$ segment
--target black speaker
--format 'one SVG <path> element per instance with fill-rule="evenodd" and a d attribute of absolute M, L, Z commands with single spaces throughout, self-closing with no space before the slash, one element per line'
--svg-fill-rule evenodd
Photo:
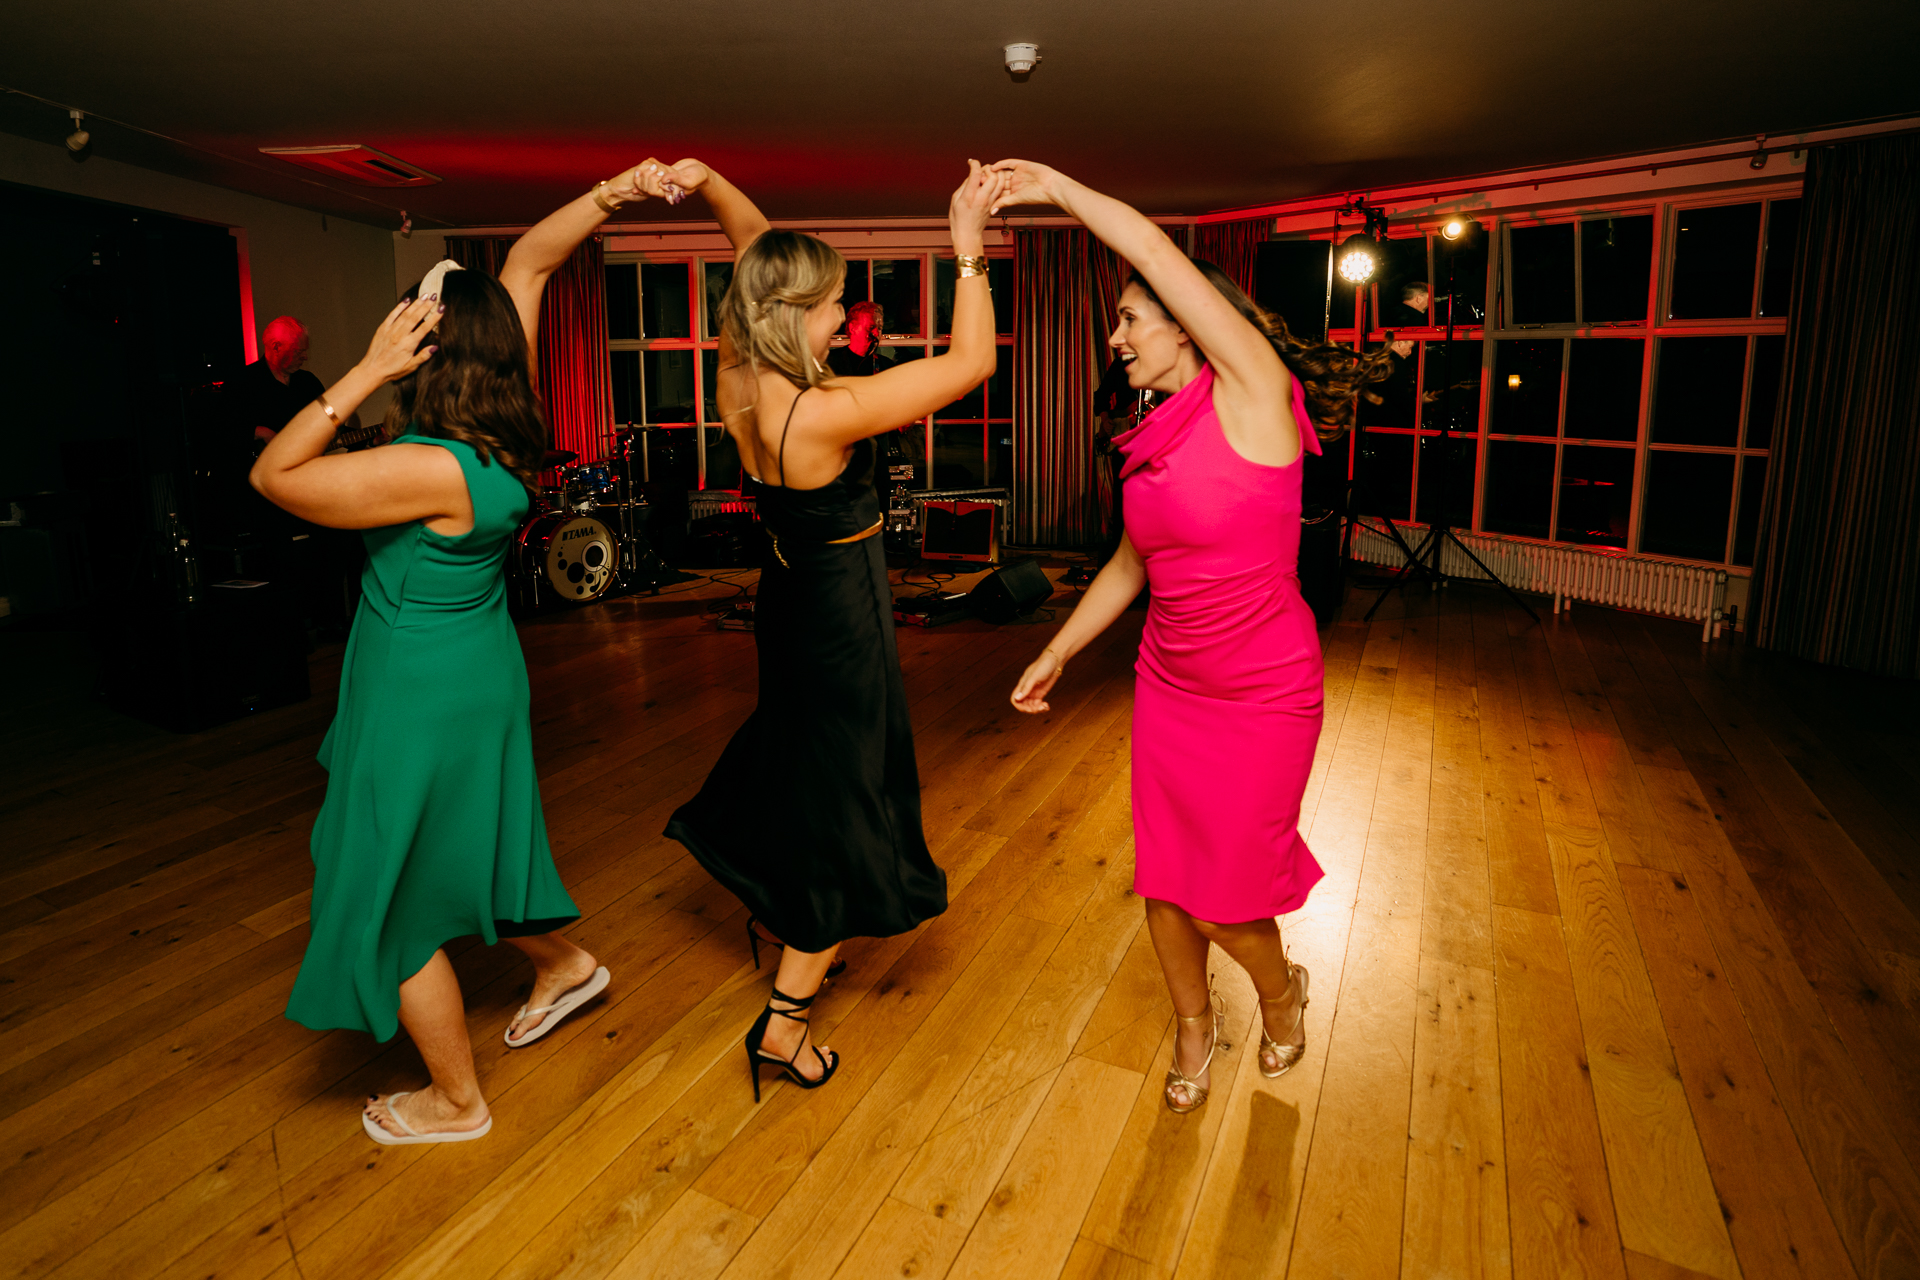
<path fill-rule="evenodd" d="M 1026 558 L 1006 565 L 992 572 L 974 587 L 968 596 L 968 606 L 985 621 L 1000 624 L 1034 612 L 1052 596 L 1054 587 L 1035 558 Z"/>

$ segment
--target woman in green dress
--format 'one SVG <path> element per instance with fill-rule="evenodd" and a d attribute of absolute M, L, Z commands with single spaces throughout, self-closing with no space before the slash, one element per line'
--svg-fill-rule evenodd
<path fill-rule="evenodd" d="M 289 512 L 320 525 L 364 530 L 368 553 L 363 596 L 344 659 L 337 715 L 319 752 L 330 783 L 311 838 L 315 875 L 311 939 L 288 1006 L 288 1016 L 309 1027 L 365 1030 L 385 1041 L 405 1027 L 432 1077 L 427 1089 L 369 1098 L 362 1120 L 369 1137 L 387 1144 L 468 1140 L 488 1133 L 492 1120 L 477 1079 L 459 985 L 442 946 L 463 935 L 511 941 L 535 964 L 532 995 L 505 1032 L 510 1048 L 529 1044 L 607 986 L 607 970 L 556 931 L 579 915 L 555 871 L 544 825 L 532 753 L 527 668 L 504 602 L 503 563 L 548 443 L 528 365 L 545 281 L 618 205 L 663 192 L 636 167 L 550 215 L 517 242 L 497 279 L 446 262 L 435 268 L 379 326 L 364 360 L 276 435 L 252 471 L 254 487 Z M 388 381 L 398 383 L 387 423 L 392 443 L 366 452 L 327 456 L 337 424 Z"/>

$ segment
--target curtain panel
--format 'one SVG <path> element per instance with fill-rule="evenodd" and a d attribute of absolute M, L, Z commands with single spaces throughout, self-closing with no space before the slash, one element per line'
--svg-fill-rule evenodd
<path fill-rule="evenodd" d="M 1814 148 L 1809 156 L 1783 372 L 1754 579 L 1757 644 L 1786 654 L 1885 675 L 1920 677 L 1920 138 L 1907 137 Z"/>
<path fill-rule="evenodd" d="M 1199 224 L 1194 229 L 1192 257 L 1212 262 L 1222 270 L 1251 297 L 1254 291 L 1258 245 L 1271 239 L 1274 222 L 1271 217 Z"/>
<path fill-rule="evenodd" d="M 1093 450 L 1093 396 L 1108 362 L 1107 340 L 1124 278 L 1124 265 L 1083 228 L 1016 228 L 1014 519 L 1014 541 L 1025 546 L 1080 547 L 1100 538 L 1095 482 L 1097 462 Z"/>
<path fill-rule="evenodd" d="M 598 237 L 590 237 L 549 279 L 541 304 L 537 369 L 538 386 L 546 404 L 553 448 L 575 451 L 584 460 L 599 460 L 609 451 L 604 436 L 612 422 L 611 378 L 608 352 L 603 244 Z M 447 256 L 468 268 L 497 276 L 516 237 L 447 237 Z"/>

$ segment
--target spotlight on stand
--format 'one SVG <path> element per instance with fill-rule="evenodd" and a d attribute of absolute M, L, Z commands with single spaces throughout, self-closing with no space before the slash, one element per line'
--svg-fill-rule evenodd
<path fill-rule="evenodd" d="M 1440 229 L 1443 240 L 1454 243 L 1470 242 L 1480 229 L 1480 225 L 1470 217 L 1456 216 L 1447 220 Z"/>
<path fill-rule="evenodd" d="M 1373 277 L 1378 265 L 1378 246 L 1372 237 L 1362 232 L 1356 232 L 1344 241 L 1338 252 L 1337 265 L 1341 278 L 1347 282 L 1357 286 L 1365 283 Z"/>

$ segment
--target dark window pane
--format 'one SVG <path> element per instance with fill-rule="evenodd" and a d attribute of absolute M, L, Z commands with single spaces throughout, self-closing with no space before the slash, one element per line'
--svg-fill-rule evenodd
<path fill-rule="evenodd" d="M 937 422 L 949 419 L 979 419 L 986 416 L 985 405 L 985 383 L 975 387 L 954 402 L 935 412 L 934 417 Z"/>
<path fill-rule="evenodd" d="M 1463 327 L 1480 327 L 1485 321 L 1488 263 L 1486 229 L 1476 227 L 1460 240 L 1450 242 L 1438 237 L 1433 240 L 1434 295 L 1433 322 L 1438 326 L 1450 323 Z"/>
<path fill-rule="evenodd" d="M 646 443 L 649 471 L 654 483 L 687 490 L 698 487 L 698 466 L 697 443 L 693 427 L 681 425 L 673 429 L 648 433 Z"/>
<path fill-rule="evenodd" d="M 884 309 L 883 332 L 892 335 L 917 335 L 923 332 L 921 316 L 921 258 L 896 260 L 876 260 L 870 263 L 872 274 L 872 299 Z"/>
<path fill-rule="evenodd" d="M 627 424 L 642 422 L 640 380 L 640 352 L 633 350 L 620 350 L 610 352 L 610 372 L 613 407 L 613 422 Z"/>
<path fill-rule="evenodd" d="M 993 301 L 996 334 L 1012 334 L 1013 290 L 1012 286 L 1013 260 L 1004 258 L 988 259 L 988 281 Z M 937 334 L 951 334 L 954 291 L 957 275 L 954 260 L 950 258 L 935 258 L 935 297 Z"/>
<path fill-rule="evenodd" d="M 649 339 L 685 339 L 691 337 L 689 269 L 686 263 L 650 263 L 641 265 L 641 284 L 644 336 Z"/>
<path fill-rule="evenodd" d="M 1357 490 L 1354 507 L 1356 514 L 1386 516 L 1397 521 L 1408 520 L 1412 498 L 1412 467 L 1415 437 L 1410 434 L 1391 434 L 1375 431 L 1359 433 L 1355 466 Z"/>
<path fill-rule="evenodd" d="M 1641 550 L 1647 553 L 1719 562 L 1725 557 L 1735 458 L 1730 454 L 1695 454 L 1655 450 L 1648 453 L 1648 472 L 1642 520 Z"/>
<path fill-rule="evenodd" d="M 1564 341 L 1554 340 L 1502 341 L 1496 344 L 1496 359 L 1491 403 L 1491 430 L 1498 433 L 1549 436 L 1557 435 Z"/>
<path fill-rule="evenodd" d="M 1574 225 L 1568 224 L 1533 227 L 1517 227 L 1510 229 L 1512 324 L 1519 325 L 1569 323 L 1575 320 Z"/>
<path fill-rule="evenodd" d="M 1750 567 L 1753 563 L 1759 525 L 1764 503 L 1768 457 L 1748 456 L 1742 460 L 1741 467 L 1739 506 L 1737 515 L 1732 563 Z"/>
<path fill-rule="evenodd" d="M 1645 342 L 1637 339 L 1573 339 L 1571 346 L 1564 433 L 1568 439 L 1636 440 Z"/>
<path fill-rule="evenodd" d="M 1475 471 L 1477 464 L 1479 438 L 1474 436 L 1435 437 L 1422 436 L 1419 449 L 1419 481 L 1416 520 L 1430 524 L 1441 523 L 1464 528 L 1471 528 Z"/>
<path fill-rule="evenodd" d="M 880 349 L 882 362 L 901 363 L 926 357 L 926 348 L 919 346 L 891 345 L 883 345 Z"/>
<path fill-rule="evenodd" d="M 1736 444 L 1746 357 L 1746 337 L 1675 337 L 1661 340 L 1650 438 L 1653 442 L 1723 446 Z"/>
<path fill-rule="evenodd" d="M 1480 385 L 1484 343 L 1477 339 L 1470 341 L 1425 343 L 1421 425 L 1428 429 L 1444 429 L 1471 434 L 1479 431 Z"/>
<path fill-rule="evenodd" d="M 1327 240 L 1279 240 L 1260 243 L 1257 250 L 1254 297 L 1261 306 L 1281 317 L 1294 335 L 1304 341 L 1318 340 L 1325 333 L 1330 244 Z"/>
<path fill-rule="evenodd" d="M 1563 450 L 1556 537 L 1559 541 L 1624 549 L 1628 539 L 1635 455 L 1633 449 L 1570 445 Z"/>
<path fill-rule="evenodd" d="M 1761 206 L 1757 203 L 1681 210 L 1675 214 L 1676 240 L 1670 317 L 1679 318 L 1746 317 L 1752 313 Z"/>
<path fill-rule="evenodd" d="M 1755 336 L 1745 441 L 1748 448 L 1768 448 L 1777 408 L 1783 370 L 1785 339 L 1784 335 Z"/>
<path fill-rule="evenodd" d="M 1013 364 L 1011 346 L 996 346 L 996 369 L 988 384 L 988 416 L 995 419 L 1011 419 L 1013 412 L 1012 396 L 1013 382 Z"/>
<path fill-rule="evenodd" d="M 1590 323 L 1618 321 L 1643 321 L 1647 318 L 1652 245 L 1652 215 L 1587 220 L 1581 226 L 1581 241 L 1583 321 Z"/>
<path fill-rule="evenodd" d="M 650 423 L 690 423 L 695 421 L 694 352 L 690 349 L 676 350 L 651 350 L 643 353 L 646 421 Z"/>
<path fill-rule="evenodd" d="M 1430 286 L 1426 237 L 1420 236 L 1406 239 L 1390 239 L 1383 245 L 1382 266 L 1376 275 L 1378 306 L 1378 316 L 1374 328 L 1392 329 L 1429 326 Z"/>
<path fill-rule="evenodd" d="M 985 427 L 980 424 L 935 423 L 934 430 L 934 488 L 984 487 L 986 472 Z"/>
<path fill-rule="evenodd" d="M 718 407 L 716 393 L 718 378 L 718 351 L 710 348 L 701 351 L 702 386 L 702 396 L 704 403 L 703 421 L 716 426 L 722 425 L 721 413 Z"/>
<path fill-rule="evenodd" d="M 1770 201 L 1761 294 L 1760 313 L 1765 316 L 1785 316 L 1790 305 L 1793 272 L 1797 250 L 1797 235 L 1802 200 L 1796 199 Z"/>
<path fill-rule="evenodd" d="M 1552 508 L 1555 445 L 1548 443 L 1492 440 L 1488 442 L 1488 460 L 1482 525 L 1485 530 L 1547 540 Z"/>
<path fill-rule="evenodd" d="M 924 422 L 915 421 L 899 429 L 894 438 L 898 443 L 902 454 L 913 467 L 913 477 L 908 487 L 918 489 L 929 488 L 927 457 L 927 437 L 929 428 Z"/>
<path fill-rule="evenodd" d="M 604 267 L 607 311 L 608 338 L 614 340 L 640 338 L 639 315 L 639 291 L 635 263 L 615 263 Z"/>
<path fill-rule="evenodd" d="M 853 303 L 870 299 L 869 282 L 869 263 L 865 260 L 853 260 L 848 263 L 848 270 L 844 285 L 842 303 L 844 307 L 851 308 Z"/>
<path fill-rule="evenodd" d="M 720 303 L 731 283 L 734 268 L 731 262 L 710 262 L 703 264 L 705 316 L 705 337 L 718 338 L 718 311 Z"/>
<path fill-rule="evenodd" d="M 1379 398 L 1379 404 L 1363 392 L 1356 406 L 1356 421 L 1363 427 L 1387 427 L 1411 429 L 1416 425 L 1416 405 L 1418 378 L 1419 343 L 1414 343 L 1406 356 L 1395 356 L 1390 359 L 1392 372 L 1389 377 L 1370 386 L 1367 390 Z"/>
<path fill-rule="evenodd" d="M 738 447 L 722 428 L 714 426 L 700 428 L 705 434 L 706 460 L 706 488 L 737 490 L 741 488 L 743 469 Z"/>
<path fill-rule="evenodd" d="M 1012 424 L 1007 423 L 989 425 L 988 475 L 987 482 L 988 486 L 1003 487 L 1011 491 L 1013 480 Z"/>

